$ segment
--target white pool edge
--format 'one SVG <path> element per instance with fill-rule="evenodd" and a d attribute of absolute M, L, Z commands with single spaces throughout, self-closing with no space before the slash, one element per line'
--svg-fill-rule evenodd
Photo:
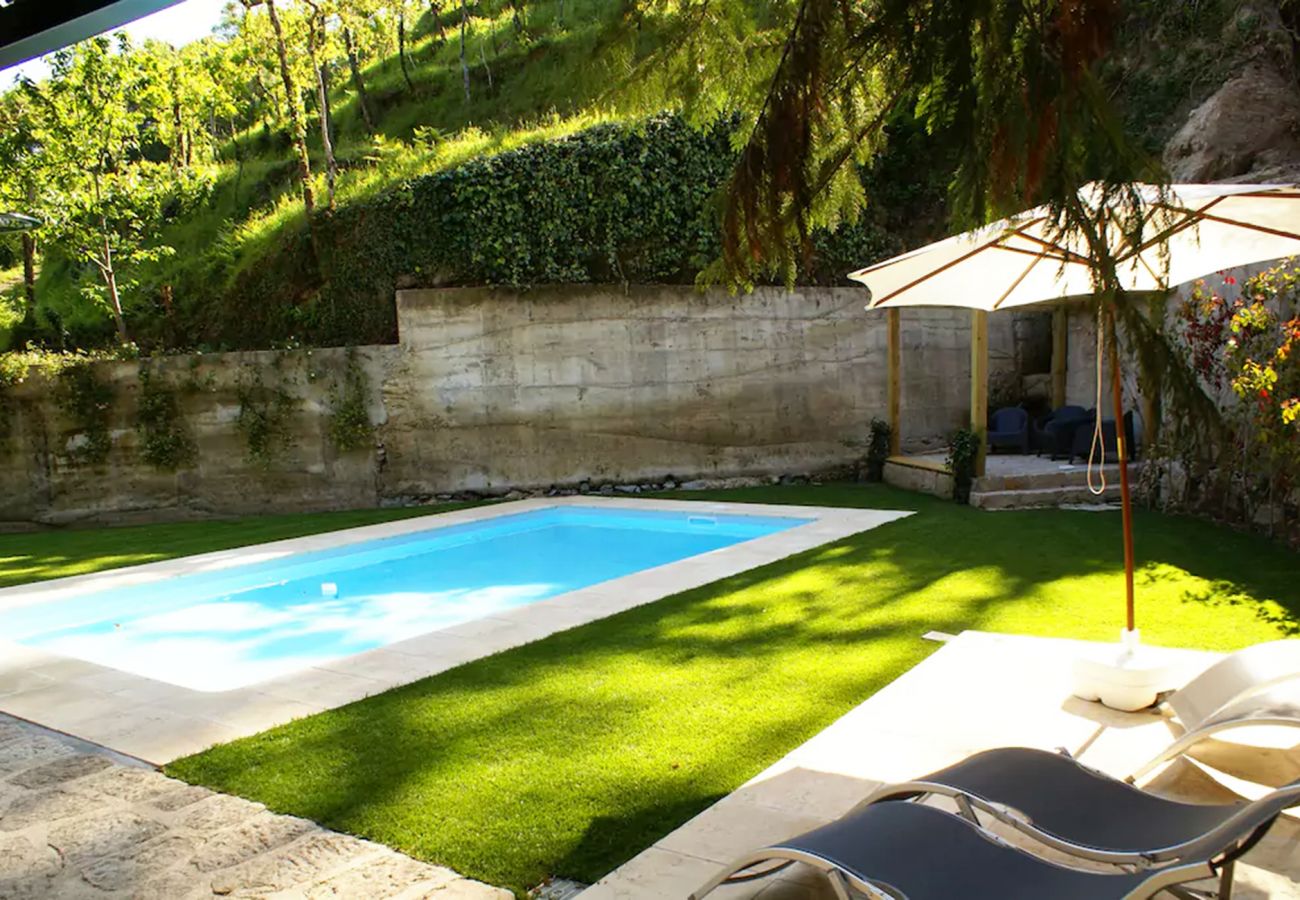
<path fill-rule="evenodd" d="M 213 693 L 195 691 L 0 639 L 0 710 L 157 764 L 304 716 L 348 703 L 553 634 L 725 578 L 911 515 L 911 512 L 761 504 L 577 496 L 534 499 L 463 509 L 56 580 L 0 590 L 0 610 L 66 598 L 87 591 L 121 588 L 190 573 L 208 572 L 296 554 L 548 508 L 567 506 L 808 519 L 804 524 L 364 652 L 237 690 Z"/>

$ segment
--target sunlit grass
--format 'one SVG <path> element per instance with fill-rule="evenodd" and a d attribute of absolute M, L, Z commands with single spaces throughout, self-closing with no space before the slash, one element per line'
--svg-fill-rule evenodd
<path fill-rule="evenodd" d="M 172 774 L 267 803 L 520 892 L 555 874 L 593 881 L 762 769 L 932 652 L 923 632 L 978 629 L 1113 641 L 1123 622 L 1118 515 L 1054 510 L 986 513 L 878 486 L 851 485 L 682 494 L 682 498 L 913 509 L 916 516 L 311 718 L 174 763 Z M 1226 650 L 1300 631 L 1297 556 L 1283 548 L 1199 521 L 1143 512 L 1138 515 L 1139 625 L 1149 643 Z"/>

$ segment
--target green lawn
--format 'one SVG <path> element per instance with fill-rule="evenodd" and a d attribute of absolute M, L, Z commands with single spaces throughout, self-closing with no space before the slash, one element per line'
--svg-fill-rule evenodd
<path fill-rule="evenodd" d="M 921 633 L 971 628 L 1113 640 L 1123 622 L 1118 514 L 1048 510 L 984 513 L 875 485 L 778 488 L 682 495 L 687 498 L 913 509 L 919 514 L 840 542 L 477 662 L 415 684 L 178 761 L 168 771 L 184 779 L 240 794 L 521 892 L 552 874 L 592 881 L 744 781 L 936 649 Z M 1277 545 L 1192 520 L 1139 512 L 1136 525 L 1139 578 L 1139 624 L 1148 642 L 1226 650 L 1300 631 L 1300 559 Z M 129 558 L 132 531 L 100 532 L 82 550 Z M 22 537 L 25 548 L 58 539 L 62 566 L 97 564 L 72 558 L 84 534 Z M 186 525 L 164 530 L 197 551 L 210 525 Z"/>

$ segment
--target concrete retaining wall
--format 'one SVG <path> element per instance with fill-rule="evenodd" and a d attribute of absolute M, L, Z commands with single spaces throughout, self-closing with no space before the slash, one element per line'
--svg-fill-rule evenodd
<path fill-rule="evenodd" d="M 54 384 L 39 376 L 10 389 L 5 440 L 0 448 L 0 520 L 62 521 L 359 507 L 418 501 L 460 491 L 500 492 L 567 484 L 805 473 L 860 458 L 871 417 L 886 414 L 885 315 L 865 312 L 860 289 L 761 289 L 743 297 L 679 287 L 563 287 L 521 293 L 470 288 L 399 293 L 400 344 L 356 350 L 369 384 L 368 409 L 375 430 L 373 446 L 340 453 L 329 439 L 330 415 L 347 366 L 347 350 L 314 350 L 173 357 L 153 364 L 158 377 L 175 387 L 198 460 L 180 472 L 159 472 L 139 459 L 137 362 L 96 363 L 99 377 L 112 385 L 111 451 L 102 466 L 78 463 L 75 449 L 84 438 L 51 399 Z M 937 309 L 902 312 L 904 447 L 933 447 L 969 417 L 969 313 Z M 294 439 L 262 466 L 249 459 L 245 432 L 238 427 L 241 389 L 256 381 L 293 399 L 285 421 Z M 1019 362 L 1013 314 L 993 315 L 990 330 L 990 377 L 1015 379 Z"/>

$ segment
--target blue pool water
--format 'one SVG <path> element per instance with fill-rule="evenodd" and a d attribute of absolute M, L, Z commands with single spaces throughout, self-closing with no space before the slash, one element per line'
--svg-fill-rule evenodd
<path fill-rule="evenodd" d="M 219 691 L 250 685 L 273 677 L 803 524 L 803 519 L 750 516 L 721 516 L 560 506 L 433 529 L 203 573 L 197 572 L 143 585 L 110 589 L 0 612 L 0 634 L 20 643 L 198 690 Z"/>

